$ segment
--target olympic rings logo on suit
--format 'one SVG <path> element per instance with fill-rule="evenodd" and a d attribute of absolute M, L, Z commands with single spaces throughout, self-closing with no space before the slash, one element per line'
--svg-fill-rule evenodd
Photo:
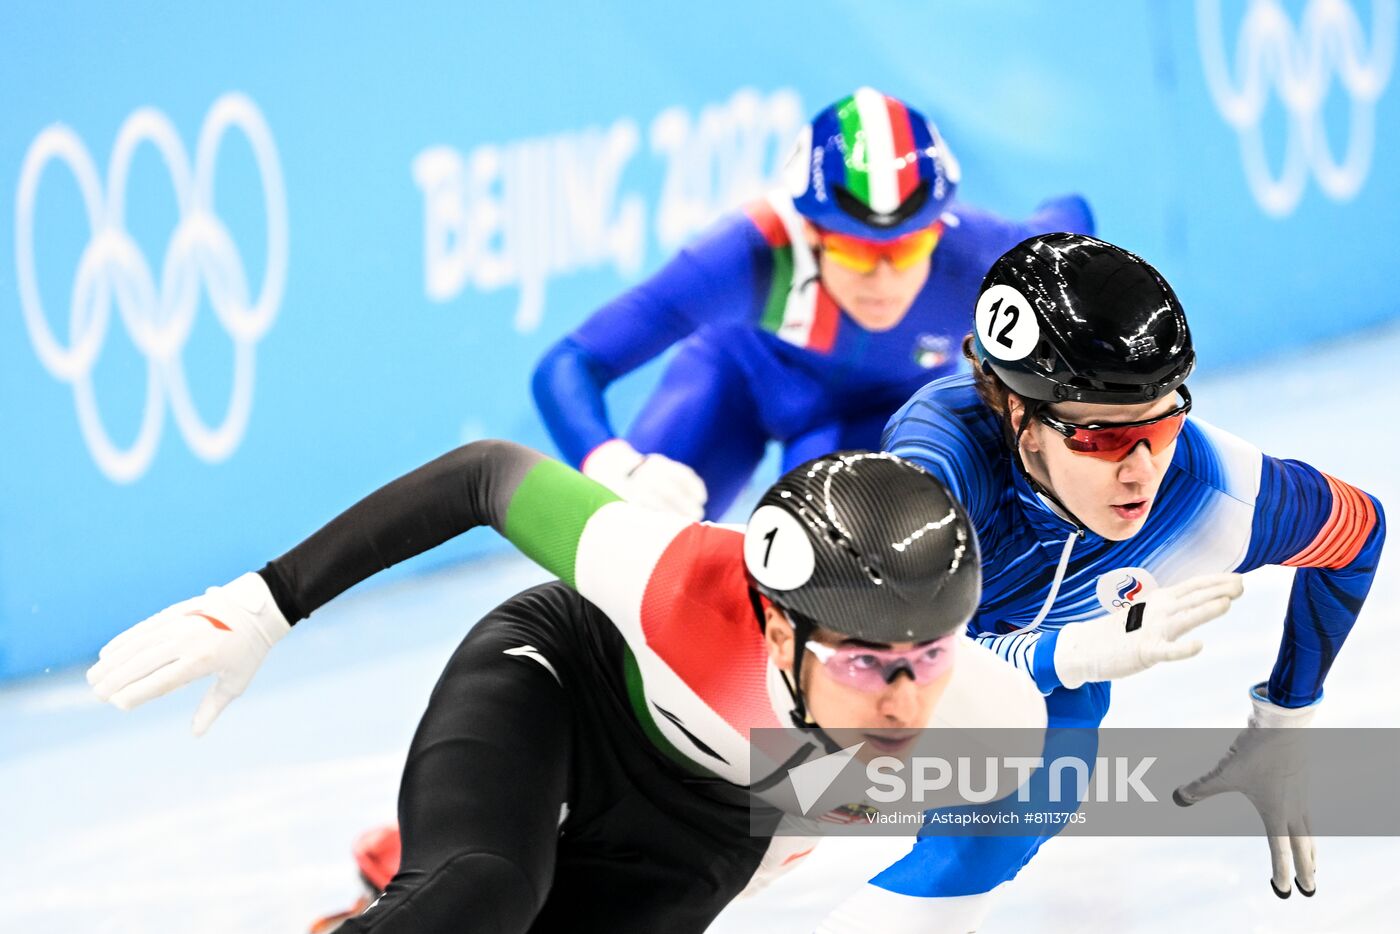
<path fill-rule="evenodd" d="M 116 483 L 132 482 L 144 474 L 153 460 L 163 428 L 167 400 L 179 430 L 195 455 L 211 463 L 228 458 L 242 441 L 251 413 L 255 370 L 254 348 L 274 322 L 282 298 L 288 262 L 288 225 L 283 180 L 276 146 L 262 114 L 247 96 L 229 92 L 216 100 L 205 117 L 191 161 L 171 121 L 160 111 L 146 106 L 131 113 L 119 130 L 108 167 L 105 195 L 94 161 L 75 131 L 58 123 L 39 133 L 26 153 L 18 183 L 15 229 L 17 279 L 25 325 L 39 360 L 49 373 L 72 387 L 81 433 L 100 470 Z M 66 165 L 78 184 L 91 236 L 79 259 L 69 307 L 70 342 L 65 346 L 54 334 L 41 302 L 34 263 L 34 212 L 41 175 L 50 160 Z M 256 301 L 251 299 L 243 261 L 227 227 L 215 214 L 214 185 L 217 158 L 224 136 L 237 127 L 251 146 L 261 180 L 266 222 L 266 266 Z M 109 326 L 113 302 L 130 339 L 147 363 L 145 407 L 135 439 L 123 448 L 110 438 L 97 404 L 92 377 Z M 134 155 L 143 142 L 152 145 L 168 168 L 179 217 L 162 260 L 159 280 L 125 227 L 127 178 Z M 190 395 L 182 355 L 199 307 L 201 284 L 218 322 L 234 343 L 233 385 L 225 415 L 216 426 L 204 423 Z"/>
<path fill-rule="evenodd" d="M 1278 218 L 1290 214 L 1300 201 L 1310 173 L 1327 196 L 1340 202 L 1355 196 L 1367 178 L 1374 148 L 1375 106 L 1391 76 L 1399 17 L 1396 0 L 1374 0 L 1370 55 L 1359 19 L 1347 0 L 1309 0 L 1297 32 L 1277 0 L 1252 0 L 1244 16 L 1236 48 L 1235 73 L 1232 77 L 1223 48 L 1220 0 L 1197 0 L 1197 25 L 1205 76 L 1220 115 L 1237 131 L 1245 173 L 1254 198 L 1265 212 Z M 1343 160 L 1335 160 L 1325 133 L 1323 109 L 1334 72 L 1350 100 L 1350 128 Z M 1273 87 L 1287 113 L 1287 132 L 1282 167 L 1276 177 L 1267 163 L 1260 124 Z"/>

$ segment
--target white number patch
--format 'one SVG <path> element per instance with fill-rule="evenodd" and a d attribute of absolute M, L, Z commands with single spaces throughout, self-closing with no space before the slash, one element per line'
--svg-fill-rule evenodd
<path fill-rule="evenodd" d="M 979 297 L 975 313 L 975 322 L 981 344 L 993 358 L 1006 361 L 1020 360 L 1031 353 L 1039 340 L 1040 334 L 1037 318 L 1031 305 L 1017 289 L 1005 284 L 997 284 L 988 289 Z"/>
<path fill-rule="evenodd" d="M 786 510 L 774 505 L 766 505 L 756 510 L 750 520 L 744 542 L 745 562 L 749 571 L 759 583 L 777 590 L 793 590 L 808 582 L 814 570 L 815 562 L 814 552 L 806 531 L 798 519 Z"/>

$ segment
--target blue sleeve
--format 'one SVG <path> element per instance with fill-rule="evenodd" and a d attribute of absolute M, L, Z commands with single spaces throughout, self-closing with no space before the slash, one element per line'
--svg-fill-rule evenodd
<path fill-rule="evenodd" d="M 962 275 L 968 276 L 979 286 L 987 271 L 1002 254 L 1029 237 L 1042 233 L 1063 232 L 1094 234 L 1094 220 L 1087 202 L 1079 195 L 1067 195 L 1044 200 L 1025 221 L 1014 221 L 969 205 L 955 204 L 949 214 L 957 219 L 955 230 L 945 234 L 952 254 L 943 261 L 953 263 Z"/>
<path fill-rule="evenodd" d="M 604 401 L 604 390 L 612 378 L 605 366 L 569 336 L 552 346 L 537 365 L 532 378 L 532 391 L 543 422 L 560 451 L 561 458 L 577 469 L 590 451 L 614 436 Z"/>
<path fill-rule="evenodd" d="M 919 464 L 941 480 L 963 505 L 977 528 L 985 528 L 990 522 L 999 498 L 990 481 L 984 439 L 970 427 L 974 421 L 985 420 L 984 406 L 969 386 L 965 391 L 943 394 L 939 390 L 951 381 L 971 381 L 965 376 L 953 376 L 930 384 L 913 396 L 888 422 L 882 441 L 882 449 Z"/>
<path fill-rule="evenodd" d="M 1024 225 L 1027 237 L 1040 233 L 1065 232 L 1093 235 L 1095 231 L 1095 221 L 1088 203 L 1082 196 L 1072 194 L 1048 199 L 1040 204 Z"/>
<path fill-rule="evenodd" d="M 1053 691 L 1063 686 L 1054 665 L 1054 658 L 1059 630 L 1039 629 L 1027 632 L 1020 631 L 1004 634 L 971 631 L 971 624 L 969 634 L 974 640 L 993 651 L 1005 660 L 1031 677 L 1042 694 L 1047 696 Z"/>
<path fill-rule="evenodd" d="M 573 332 L 548 350 L 535 369 L 531 387 L 542 419 L 565 460 L 577 467 L 596 446 L 615 436 L 606 411 L 603 392 L 610 383 L 647 362 L 704 324 L 757 320 L 773 259 L 761 234 L 743 212 L 728 217 L 682 251 L 653 276 L 599 309 Z"/>
<path fill-rule="evenodd" d="M 1264 456 L 1249 550 L 1239 571 L 1246 571 L 1269 563 L 1298 567 L 1288 604 L 1280 650 L 1268 684 L 1269 701 L 1285 707 L 1305 706 L 1320 699 L 1326 674 L 1354 624 L 1372 584 L 1385 537 L 1383 506 L 1374 497 L 1300 462 Z"/>

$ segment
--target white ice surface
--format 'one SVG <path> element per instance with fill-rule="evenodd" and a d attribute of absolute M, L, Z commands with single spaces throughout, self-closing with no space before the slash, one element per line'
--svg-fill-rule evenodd
<path fill-rule="evenodd" d="M 303 931 L 314 916 L 349 903 L 356 889 L 348 843 L 364 828 L 392 819 L 401 760 L 436 677 L 464 630 L 491 605 L 545 575 L 520 559 L 496 559 L 348 595 L 325 609 L 276 648 L 246 695 L 199 741 L 187 732 L 198 694 L 191 688 L 126 715 L 93 701 L 78 670 L 51 675 L 0 690 L 0 931 L 236 934 Z M 1006 890 L 984 932 L 1361 932 L 1393 930 L 1400 848 L 1394 838 L 1321 838 L 1317 897 L 1279 900 L 1270 893 L 1268 850 L 1261 838 L 1080 838 L 1052 840 Z M 1225 378 L 1210 372 L 1192 382 L 1198 414 L 1280 456 L 1300 458 L 1374 493 L 1393 508 L 1400 502 L 1400 439 L 1389 376 L 1400 360 L 1400 328 L 1315 349 Z M 1268 674 L 1291 573 L 1267 568 L 1250 576 L 1239 608 L 1208 629 L 1203 655 L 1116 685 L 1109 725 L 1239 726 L 1247 713 L 1246 686 Z M 1400 696 L 1391 689 L 1399 658 L 1397 549 L 1392 542 L 1362 617 L 1332 670 L 1317 726 L 1400 726 Z M 905 841 L 826 840 L 803 867 L 754 900 L 733 905 L 711 930 L 732 934 L 805 931 L 865 876 L 908 849 Z"/>

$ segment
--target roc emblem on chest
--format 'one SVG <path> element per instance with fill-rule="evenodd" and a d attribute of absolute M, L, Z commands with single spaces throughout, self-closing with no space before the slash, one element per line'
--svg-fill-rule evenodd
<path fill-rule="evenodd" d="M 1106 572 L 1097 579 L 1096 594 L 1102 606 L 1111 613 L 1126 609 L 1156 588 L 1157 584 L 1150 572 L 1143 568 L 1127 567 Z"/>

